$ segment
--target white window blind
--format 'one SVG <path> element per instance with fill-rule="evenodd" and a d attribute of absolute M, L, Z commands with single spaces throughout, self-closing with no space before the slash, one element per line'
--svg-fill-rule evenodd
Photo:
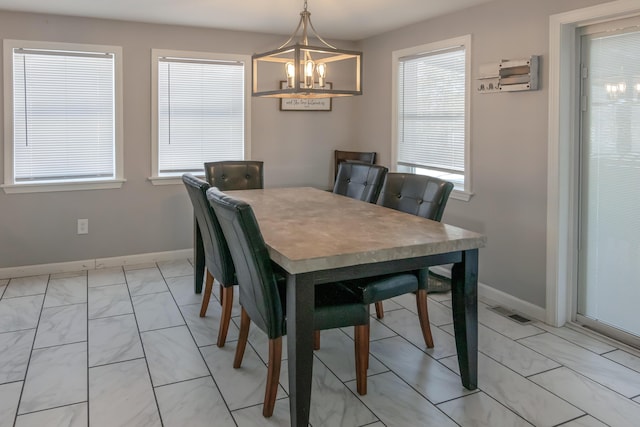
<path fill-rule="evenodd" d="M 116 179 L 115 148 L 114 54 L 102 53 L 26 49 L 13 49 L 13 118 L 14 184 L 86 181 Z"/>
<path fill-rule="evenodd" d="M 244 158 L 244 126 L 245 72 L 243 63 L 234 61 L 214 61 L 180 58 L 158 58 L 158 176 L 176 176 L 186 172 L 203 173 L 203 164 L 208 161 L 239 160 Z"/>
<path fill-rule="evenodd" d="M 398 151 L 397 156 L 398 164 L 418 168 L 424 168 L 457 174 L 464 174 L 465 164 L 465 105 L 466 81 L 465 46 L 460 46 L 455 48 L 426 54 L 399 58 L 398 87 Z"/>

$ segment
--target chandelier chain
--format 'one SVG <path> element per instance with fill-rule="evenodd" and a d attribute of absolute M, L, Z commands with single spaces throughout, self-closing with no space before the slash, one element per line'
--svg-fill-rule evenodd
<path fill-rule="evenodd" d="M 301 16 L 298 24 L 296 28 L 292 34 L 287 41 L 278 48 L 281 49 L 289 45 L 296 38 L 301 27 L 302 27 L 302 34 L 299 40 L 295 41 L 299 44 L 308 45 L 308 28 L 310 28 L 314 37 L 316 38 L 326 46 L 332 49 L 338 50 L 337 48 L 326 41 L 321 37 L 315 29 L 312 23 L 310 18 L 311 14 L 307 9 L 308 5 L 307 0 L 304 0 L 304 9 L 300 14 Z"/>

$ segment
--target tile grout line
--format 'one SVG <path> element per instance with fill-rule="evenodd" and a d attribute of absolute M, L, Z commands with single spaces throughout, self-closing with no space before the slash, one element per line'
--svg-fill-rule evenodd
<path fill-rule="evenodd" d="M 544 329 L 542 332 L 525 337 L 514 339 L 502 334 L 494 329 L 478 321 L 478 323 L 487 328 L 511 341 L 515 342 L 532 351 L 556 363 L 561 366 L 552 369 L 527 376 L 523 375 L 502 363 L 479 349 L 478 352 L 519 376 L 527 380 L 555 396 L 565 402 L 569 405 L 583 412 L 587 413 L 587 412 L 572 404 L 562 397 L 533 382 L 529 377 L 564 367 L 610 390 L 609 388 L 574 370 L 569 368 L 562 363 L 541 353 L 536 350 L 521 343 L 519 341 L 535 336 L 543 335 L 545 333 L 550 333 Z M 507 407 L 511 412 L 522 418 L 519 413 Z M 571 343 L 572 342 L 560 337 L 560 338 Z M 477 390 L 482 391 L 482 390 L 479 386 Z M 626 398 L 626 397 L 621 395 L 621 397 Z M 487 394 L 490 397 L 494 397 Z"/>
<path fill-rule="evenodd" d="M 374 374 L 368 376 L 368 378 L 380 375 L 389 372 L 396 376 L 399 380 L 407 386 L 407 387 L 415 392 L 440 411 L 447 418 L 452 419 L 449 415 L 443 411 L 433 402 L 425 395 L 419 390 L 414 387 L 406 381 L 400 375 L 377 358 L 376 358 L 387 370 L 387 371 Z M 431 358 L 434 362 L 444 366 L 438 359 L 436 359 L 424 351 L 416 345 L 394 330 L 389 328 L 396 333 L 396 336 L 392 337 L 383 338 L 375 341 L 380 341 L 384 340 L 398 337 L 402 339 L 415 348 L 427 357 Z M 405 307 L 404 309 L 415 315 L 415 313 L 413 313 Z M 480 392 L 480 387 L 476 389 Z M 379 417 L 372 411 L 377 418 Z M 355 396 L 357 397 L 362 401 L 359 396 Z M 451 420 L 458 425 L 453 419 Z M 460 376 L 454 372 L 458 377 Z M 438 326 L 432 325 L 436 327 Z"/>
<path fill-rule="evenodd" d="M 578 376 L 587 380 L 599 386 L 604 388 L 609 391 L 618 395 L 623 400 L 627 399 L 632 400 L 625 396 L 601 383 L 571 368 L 561 363 L 560 366 L 549 371 L 565 368 Z M 587 410 L 573 404 L 563 397 L 541 385 L 534 382 L 531 378 L 525 376 L 525 378 L 566 403 L 584 413 L 582 416 L 587 415 L 597 418 Z M 535 374 L 530 376 L 530 377 L 550 372 L 548 371 L 539 374 Z"/>
<path fill-rule="evenodd" d="M 342 381 L 339 377 L 320 357 L 315 354 L 315 349 L 313 357 L 317 359 L 320 363 L 324 365 L 327 370 L 337 378 L 339 382 L 343 384 L 349 392 L 353 395 L 361 402 L 363 406 L 369 410 L 378 421 L 376 421 L 382 423 L 382 421 L 370 407 L 362 400 L 358 394 L 353 392 L 353 390 L 347 386 L 346 382 Z M 380 373 L 371 375 L 371 376 L 377 375 L 389 372 L 392 372 L 388 367 L 377 358 L 376 358 L 369 353 L 369 359 L 372 357 L 388 370 Z M 336 328 L 339 332 L 343 334 L 352 341 L 354 341 L 351 337 L 340 328 Z M 370 376 L 370 375 L 367 375 L 367 382 Z M 349 380 L 350 383 L 356 380 Z M 375 422 L 367 424 L 375 424 Z"/>
<path fill-rule="evenodd" d="M 479 349 L 478 348 L 478 353 L 482 354 L 486 357 L 492 360 L 497 363 L 504 368 L 523 378 L 527 380 L 533 384 L 538 386 L 564 401 L 569 405 L 574 407 L 579 410 L 583 412 L 581 409 L 570 403 L 563 398 L 553 393 L 541 386 L 535 383 L 528 377 L 523 375 L 509 367 L 505 365 L 501 362 L 488 355 Z M 523 418 L 519 413 L 508 407 L 500 402 L 492 396 L 486 393 L 485 394 L 498 402 L 503 406 L 509 411 L 519 417 Z M 483 326 L 514 342 L 519 342 L 511 337 L 505 336 L 497 331 L 478 321 L 478 324 Z M 422 396 L 439 409 L 438 405 L 437 405 L 432 402 L 425 396 L 419 391 L 414 389 L 410 384 L 406 384 L 413 389 Z M 551 370 L 566 366 L 564 365 L 544 355 L 545 354 L 537 353 L 553 361 L 561 366 L 551 369 Z M 405 338 L 404 336 L 400 335 L 401 337 L 412 345 L 417 348 L 424 353 L 422 350 L 413 343 Z M 484 392 L 478 385 L 477 388 L 474 392 L 469 394 L 475 394 L 478 392 Z M 433 359 L 442 365 L 445 364 L 440 363 L 439 359 Z M 450 369 L 453 373 L 459 376 L 459 374 L 454 371 Z M 530 348 L 520 343 L 524 348 Z M 455 354 L 448 357 L 457 357 Z M 457 397 L 462 398 L 468 395 Z M 532 336 L 541 335 L 539 334 L 531 335 Z M 528 337 L 524 337 L 520 339 L 530 338 Z M 431 357 L 429 354 L 425 353 L 427 356 Z M 400 378 L 404 383 L 404 380 L 396 374 Z M 533 374 L 529 376 L 537 375 L 538 374 Z M 442 409 L 441 412 L 445 412 Z M 444 414 L 449 416 L 446 413 Z M 394 372 L 396 371 L 391 371 Z M 440 402 L 443 403 L 445 402 Z"/>
<path fill-rule="evenodd" d="M 90 404 L 90 373 L 89 369 L 90 361 L 90 350 L 89 346 L 90 342 L 89 325 L 90 320 L 89 317 L 89 274 L 87 269 L 86 283 L 87 285 L 87 289 L 86 296 L 87 294 L 86 313 L 86 344 L 87 342 L 86 349 L 87 373 L 86 377 L 87 387 L 87 426 L 90 426 L 91 411 Z"/>
<path fill-rule="evenodd" d="M 621 349 L 605 342 L 601 341 L 578 330 L 568 329 L 586 338 L 597 342 L 601 344 L 613 347 L 613 350 L 603 351 L 605 352 L 600 353 L 589 348 L 573 340 L 564 337 L 558 334 L 551 330 L 540 328 L 546 333 L 548 333 L 556 337 L 563 339 L 568 342 L 591 352 L 597 355 L 603 356 L 606 354 L 608 354 Z M 524 337 L 519 339 L 525 339 L 530 337 Z M 538 334 L 536 335 L 531 335 L 533 336 L 542 335 Z"/>
<path fill-rule="evenodd" d="M 519 344 L 556 363 L 561 366 L 527 376 L 523 375 L 487 354 L 479 350 L 477 351 L 496 363 L 527 381 L 551 394 L 564 402 L 568 405 L 588 415 L 588 412 L 573 404 L 561 396 L 547 389 L 541 385 L 534 382 L 530 377 L 562 368 L 571 369 L 554 359 L 547 356 L 523 344 L 519 343 Z M 512 412 L 522 418 L 521 414 L 510 408 L 506 407 Z M 536 334 L 528 337 L 524 337 L 520 339 L 525 339 L 533 336 L 537 336 L 542 334 Z M 494 397 L 485 392 L 489 396 L 493 398 Z M 583 376 L 583 375 L 575 371 L 579 375 Z M 478 390 L 482 391 L 483 390 L 478 387 Z M 511 340 L 517 342 L 520 340 Z M 566 423 L 568 420 L 562 422 Z M 584 377 L 589 379 L 588 377 Z"/>
<path fill-rule="evenodd" d="M 136 313 L 128 283 L 126 272 L 123 267 L 123 273 L 125 278 L 127 293 L 129 296 L 129 301 L 132 307 L 132 312 L 136 325 L 136 333 L 137 331 L 143 355 L 144 362 L 147 369 L 147 373 L 149 376 L 149 381 L 153 395 L 156 406 L 157 413 L 162 427 L 164 424 L 162 417 L 154 388 L 153 381 L 151 377 L 150 369 L 148 363 L 146 355 L 146 351 L 143 343 L 141 334 Z M 157 269 L 159 269 L 155 263 Z"/>
<path fill-rule="evenodd" d="M 634 398 L 629 398 L 625 396 L 618 391 L 596 380 L 585 374 L 578 371 L 555 359 L 544 354 L 539 352 L 535 349 L 520 343 L 522 345 L 540 355 L 560 365 L 560 366 L 553 369 L 557 369 L 563 367 L 573 372 L 578 375 L 587 379 L 592 382 L 601 386 L 606 389 L 611 391 L 619 395 L 623 398 L 632 400 Z M 596 356 L 616 364 L 633 372 L 637 372 L 637 371 L 610 359 L 606 358 L 601 355 L 597 353 L 584 348 L 576 344 L 571 341 L 559 336 L 549 333 L 552 335 L 569 343 L 577 346 L 584 350 L 589 351 Z M 533 374 L 526 376 L 518 374 L 527 379 L 532 376 L 536 375 L 538 374 Z M 521 339 L 530 338 L 528 337 L 524 338 Z M 544 372 L 540 372 L 540 374 Z"/>
<path fill-rule="evenodd" d="M 19 413 L 19 409 L 21 404 L 25 386 L 26 386 L 28 373 L 31 366 L 31 361 L 34 349 L 35 342 L 44 304 L 46 297 L 46 292 L 48 289 L 50 278 L 49 274 L 47 278 L 47 283 L 45 287 L 45 292 L 44 292 L 42 301 L 38 315 L 38 320 L 37 320 L 32 344 L 24 376 L 23 382 L 20 393 L 13 423 L 13 426 L 15 427 Z"/>
<path fill-rule="evenodd" d="M 640 370 L 633 368 L 622 363 L 604 356 L 604 354 L 603 355 L 599 355 L 602 357 L 620 366 L 640 374 Z M 625 353 L 635 357 L 634 355 L 625 351 L 620 349 L 616 349 L 616 350 L 606 353 L 605 354 L 613 353 L 613 352 L 617 351 L 621 351 Z"/>
<path fill-rule="evenodd" d="M 172 292 L 166 281 L 166 279 L 163 273 L 161 268 L 158 266 L 160 273 L 172 299 L 176 306 L 184 322 L 184 326 L 187 330 L 193 341 L 195 347 L 206 368 L 209 373 L 209 376 L 214 384 L 223 402 L 235 425 L 238 426 L 237 422 L 230 409 L 226 400 L 223 396 L 222 391 L 218 385 L 204 357 L 200 348 L 197 343 L 189 326 Z M 153 387 L 154 395 L 156 394 L 155 391 L 155 387 Z M 194 268 L 194 276 L 195 274 L 195 266 Z M 186 380 L 184 381 L 189 381 L 194 379 Z M 206 273 L 206 266 L 205 268 L 205 275 Z M 199 377 L 202 378 L 207 378 L 205 377 Z M 215 343 L 212 345 L 216 345 Z"/>

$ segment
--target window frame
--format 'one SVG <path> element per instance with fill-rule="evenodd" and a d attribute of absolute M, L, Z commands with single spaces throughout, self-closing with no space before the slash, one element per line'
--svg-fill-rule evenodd
<path fill-rule="evenodd" d="M 464 201 L 469 201 L 473 195 L 471 188 L 471 149 L 470 126 L 471 121 L 470 112 L 471 77 L 471 34 L 430 43 L 398 50 L 392 51 L 392 136 L 391 169 L 397 172 L 399 167 L 398 162 L 398 131 L 399 125 L 398 121 L 399 73 L 399 67 L 402 58 L 413 56 L 433 54 L 440 50 L 447 51 L 453 48 L 463 46 L 465 53 L 465 120 L 464 128 L 465 132 L 464 145 L 464 189 L 454 188 L 450 196 L 451 198 Z"/>
<path fill-rule="evenodd" d="M 109 189 L 121 188 L 124 182 L 123 139 L 123 94 L 122 47 L 117 46 L 19 40 L 5 39 L 3 43 L 4 106 L 4 180 L 1 186 L 7 194 L 84 190 Z M 115 178 L 106 180 L 82 180 L 65 182 L 37 183 L 16 183 L 14 175 L 14 118 L 13 63 L 13 51 L 18 48 L 52 50 L 59 50 L 102 53 L 107 52 L 112 53 L 114 57 L 114 145 Z"/>
<path fill-rule="evenodd" d="M 244 159 L 250 159 L 251 147 L 251 96 L 250 92 L 251 84 L 251 59 L 250 55 L 217 53 L 211 52 L 158 49 L 152 48 L 151 53 L 152 92 L 151 101 L 151 146 L 152 166 L 151 175 L 148 179 L 155 185 L 165 185 L 182 184 L 181 176 L 159 176 L 159 110 L 158 106 L 159 98 L 158 88 L 159 80 L 159 58 L 168 57 L 217 61 L 236 61 L 244 63 L 244 140 L 243 145 Z"/>

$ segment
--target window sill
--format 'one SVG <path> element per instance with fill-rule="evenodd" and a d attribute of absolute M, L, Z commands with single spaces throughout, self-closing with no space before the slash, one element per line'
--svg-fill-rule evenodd
<path fill-rule="evenodd" d="M 183 184 L 182 177 L 180 176 L 154 176 L 147 179 L 155 186 L 170 185 Z M 199 178 L 204 179 L 204 176 L 196 174 L 194 175 Z"/>
<path fill-rule="evenodd" d="M 457 190 L 454 189 L 450 194 L 450 198 L 467 202 L 473 197 L 474 193 L 465 191 Z"/>
<path fill-rule="evenodd" d="M 127 180 L 121 179 L 114 179 L 116 180 L 100 181 L 69 182 L 26 184 L 6 184 L 1 186 L 5 193 L 9 194 L 28 193 L 53 192 L 70 191 L 95 190 L 108 189 L 114 189 L 121 188 L 123 184 Z"/>

